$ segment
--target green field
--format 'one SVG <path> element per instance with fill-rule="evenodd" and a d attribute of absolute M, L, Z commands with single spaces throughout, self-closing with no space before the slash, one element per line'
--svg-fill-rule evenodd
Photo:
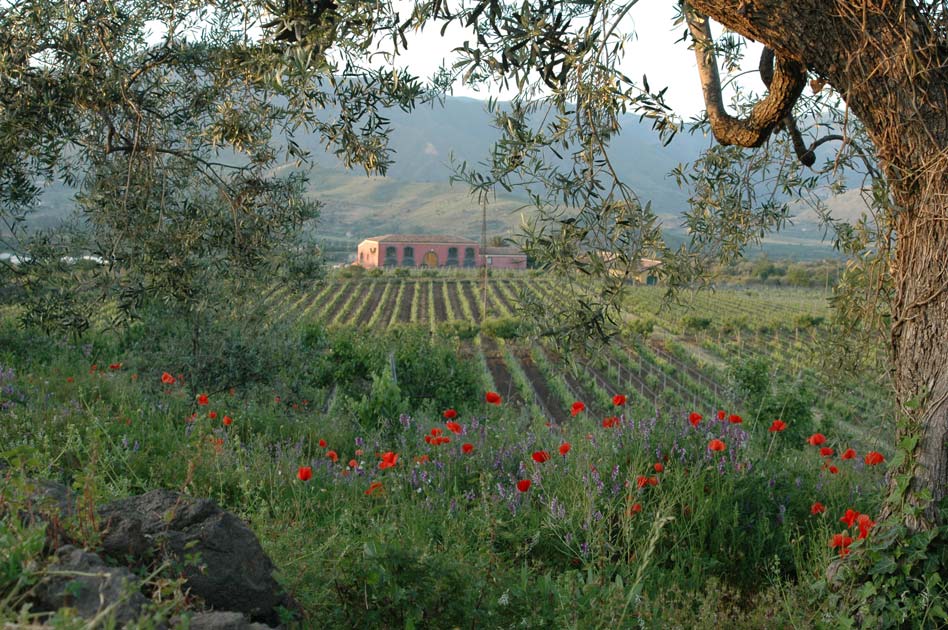
<path fill-rule="evenodd" d="M 892 403 L 884 385 L 865 374 L 827 375 L 820 367 L 829 314 L 823 292 L 793 289 L 725 289 L 697 295 L 688 303 L 665 308 L 660 287 L 631 287 L 621 336 L 583 351 L 563 349 L 553 339 L 531 337 L 519 299 L 548 304 L 573 299 L 554 279 L 538 274 L 494 274 L 485 288 L 476 275 L 461 273 L 337 276 L 308 287 L 264 286 L 233 306 L 233 316 L 202 329 L 195 349 L 186 323 L 153 304 L 129 330 L 98 331 L 77 342 L 17 327 L 15 306 L 4 311 L 0 355 L 4 457 L 10 464 L 3 496 L 17 502 L 17 478 L 49 478 L 69 484 L 91 505 L 163 487 L 213 499 L 249 522 L 278 568 L 280 582 L 302 607 L 288 623 L 297 627 L 473 628 L 556 627 L 696 627 L 712 617 L 745 628 L 833 626 L 841 612 L 817 597 L 817 576 L 839 550 L 828 544 L 847 508 L 875 516 L 880 504 L 883 467 L 863 462 L 870 450 L 891 458 Z M 7 554 L 0 619 L 15 620 L 45 569 L 28 531 L 3 522 Z M 142 590 L 155 607 L 151 619 L 166 618 L 190 604 L 182 587 L 162 582 L 161 566 Z M 98 545 L 81 515 L 64 526 L 83 545 Z M 826 435 L 830 456 L 808 443 L 815 432 Z M 385 453 L 398 455 L 395 466 L 379 466 Z M 456 426 L 444 420 L 448 408 L 457 410 Z M 485 402 L 486 391 L 500 395 L 500 405 Z M 174 385 L 161 384 L 164 371 L 176 376 Z"/>

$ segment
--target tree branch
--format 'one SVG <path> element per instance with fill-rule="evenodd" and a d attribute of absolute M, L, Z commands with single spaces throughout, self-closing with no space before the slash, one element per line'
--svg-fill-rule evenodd
<path fill-rule="evenodd" d="M 694 41 L 694 48 L 706 107 L 714 136 L 721 144 L 748 147 L 758 147 L 766 141 L 772 132 L 790 113 L 805 85 L 806 70 L 802 64 L 794 60 L 778 58 L 772 74 L 772 78 L 767 96 L 756 104 L 747 118 L 737 118 L 727 113 L 723 103 L 720 80 L 713 45 L 708 18 L 686 5 L 685 14 L 689 29 Z"/>

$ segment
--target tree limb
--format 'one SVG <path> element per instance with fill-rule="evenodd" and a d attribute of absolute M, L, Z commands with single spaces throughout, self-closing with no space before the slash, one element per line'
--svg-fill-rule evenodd
<path fill-rule="evenodd" d="M 767 96 L 756 104 L 747 118 L 737 118 L 727 113 L 723 103 L 721 84 L 713 49 L 713 45 L 708 18 L 696 12 L 689 6 L 685 6 L 685 14 L 689 29 L 694 41 L 694 48 L 706 107 L 714 136 L 721 144 L 748 147 L 758 147 L 766 141 L 774 129 L 786 119 L 805 86 L 806 71 L 804 65 L 794 60 L 777 58 Z"/>

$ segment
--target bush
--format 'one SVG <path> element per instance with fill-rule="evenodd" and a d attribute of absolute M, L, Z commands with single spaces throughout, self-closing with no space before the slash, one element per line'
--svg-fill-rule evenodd
<path fill-rule="evenodd" d="M 705 330 L 711 327 L 712 321 L 710 318 L 692 315 L 688 315 L 681 318 L 681 324 L 686 331 L 691 332 L 697 332 Z"/>
<path fill-rule="evenodd" d="M 457 338 L 463 340 L 468 340 L 476 338 L 480 332 L 480 328 L 476 323 L 466 320 L 450 320 L 439 323 L 437 331 L 440 336 L 450 338 Z"/>
<path fill-rule="evenodd" d="M 527 335 L 527 326 L 522 320 L 511 317 L 502 317 L 486 319 L 481 325 L 481 332 L 486 335 L 497 338 L 504 339 L 514 339 Z"/>

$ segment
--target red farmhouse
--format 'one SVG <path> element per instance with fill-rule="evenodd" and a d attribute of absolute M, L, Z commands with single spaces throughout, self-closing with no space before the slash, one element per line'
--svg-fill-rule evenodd
<path fill-rule="evenodd" d="M 441 235 L 389 234 L 365 239 L 359 244 L 356 264 L 368 268 L 387 267 L 432 268 L 455 267 L 481 267 L 486 263 L 489 267 L 501 269 L 526 269 L 526 255 L 517 247 L 493 247 L 483 248 L 474 240 L 455 236 Z"/>

